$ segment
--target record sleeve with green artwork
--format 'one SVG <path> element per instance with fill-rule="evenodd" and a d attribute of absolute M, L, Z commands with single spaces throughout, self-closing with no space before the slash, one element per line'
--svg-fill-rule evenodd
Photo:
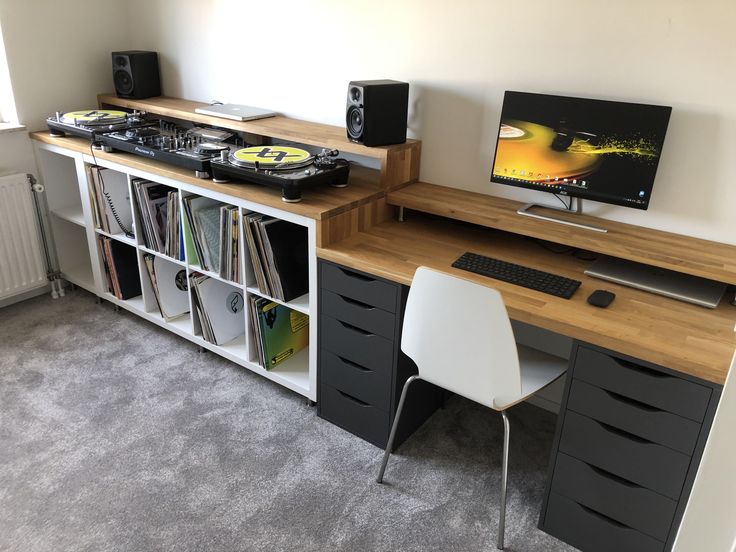
<path fill-rule="evenodd" d="M 258 301 L 258 317 L 265 360 L 264 367 L 269 370 L 288 360 L 308 345 L 309 339 L 309 316 L 274 302 L 262 302 Z"/>

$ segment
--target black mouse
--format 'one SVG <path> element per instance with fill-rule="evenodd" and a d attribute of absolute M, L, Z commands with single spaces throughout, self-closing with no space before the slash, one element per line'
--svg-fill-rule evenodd
<path fill-rule="evenodd" d="M 597 307 L 604 308 L 608 307 L 616 297 L 614 293 L 604 290 L 595 290 L 587 299 L 588 303 L 592 305 Z"/>

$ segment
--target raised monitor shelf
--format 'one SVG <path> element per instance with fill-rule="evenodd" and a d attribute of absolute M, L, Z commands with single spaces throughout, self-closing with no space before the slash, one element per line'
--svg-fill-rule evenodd
<path fill-rule="evenodd" d="M 100 107 L 115 107 L 143 111 L 154 114 L 228 129 L 259 136 L 264 138 L 295 142 L 307 145 L 336 149 L 343 152 L 379 160 L 381 166 L 380 173 L 380 182 L 383 189 L 395 189 L 418 179 L 421 142 L 416 140 L 408 139 L 405 143 L 387 146 L 369 147 L 348 140 L 345 128 L 336 126 L 278 116 L 244 122 L 203 115 L 195 112 L 195 108 L 207 106 L 206 103 L 164 96 L 138 100 L 119 98 L 112 94 L 100 94 L 97 99 Z"/>
<path fill-rule="evenodd" d="M 566 226 L 532 218 L 520 216 L 515 212 L 524 204 L 512 200 L 421 182 L 417 182 L 387 194 L 387 204 L 419 211 L 549 241 L 666 269 L 730 284 L 736 284 L 736 246 L 701 239 L 584 215 L 555 212 L 556 217 L 597 226 L 605 226 L 609 232 L 573 232 Z"/>

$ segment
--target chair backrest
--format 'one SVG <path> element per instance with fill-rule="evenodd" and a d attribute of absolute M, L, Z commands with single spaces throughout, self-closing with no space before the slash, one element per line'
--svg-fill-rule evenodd
<path fill-rule="evenodd" d="M 408 297 L 403 325 L 401 349 L 417 364 L 420 378 L 494 409 L 494 401 L 501 404 L 516 401 L 521 395 L 521 379 L 517 347 L 507 312 L 500 293 L 495 289 L 420 266 L 414 276 Z"/>

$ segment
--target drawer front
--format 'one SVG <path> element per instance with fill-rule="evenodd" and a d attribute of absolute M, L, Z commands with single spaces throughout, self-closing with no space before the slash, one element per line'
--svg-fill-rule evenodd
<path fill-rule="evenodd" d="M 398 285 L 383 281 L 369 276 L 359 272 L 328 263 L 321 262 L 321 287 L 341 295 L 390 312 L 397 312 Z"/>
<path fill-rule="evenodd" d="M 561 453 L 557 457 L 551 490 L 591 509 L 663 542 L 667 540 L 674 517 L 677 502 L 652 491 L 619 478 L 565 454 Z"/>
<path fill-rule="evenodd" d="M 321 299 L 321 312 L 339 320 L 343 321 L 370 332 L 393 340 L 395 327 L 396 315 L 392 313 L 348 297 L 323 289 L 320 295 Z"/>
<path fill-rule="evenodd" d="M 699 422 L 703 420 L 710 400 L 711 392 L 710 388 L 661 372 L 657 371 L 583 347 L 578 347 L 573 376 L 594 385 L 658 408 Z"/>
<path fill-rule="evenodd" d="M 389 413 L 330 386 L 325 384 L 320 384 L 319 413 L 321 417 L 366 440 L 382 448 L 386 446 L 389 430 Z"/>
<path fill-rule="evenodd" d="M 374 370 L 379 371 L 393 365 L 394 347 L 394 342 L 378 335 L 366 331 L 344 322 L 339 321 L 329 316 L 322 315 L 320 329 L 321 348 L 328 350 L 361 366 Z"/>
<path fill-rule="evenodd" d="M 625 525 L 621 524 L 574 501 L 555 493 L 551 493 L 548 502 L 548 508 L 545 520 L 545 531 L 583 551 L 608 552 L 660 552 L 664 550 L 664 543 Z"/>
<path fill-rule="evenodd" d="M 664 495 L 675 500 L 679 498 L 690 462 L 690 456 L 681 453 L 621 431 L 569 410 L 565 416 L 560 442 L 559 450 L 620 477 Z"/>
<path fill-rule="evenodd" d="M 604 389 L 596 387 L 582 380 L 573 379 L 571 386 L 567 408 L 574 411 L 651 441 L 674 449 L 688 455 L 692 455 L 702 426 L 697 422 L 645 404 Z"/>
<path fill-rule="evenodd" d="M 321 350 L 320 355 L 320 381 L 346 393 L 362 401 L 384 410 L 389 410 L 391 383 L 391 366 L 387 364 L 382 365 L 380 369 L 375 369 L 366 368 L 326 350 Z"/>

